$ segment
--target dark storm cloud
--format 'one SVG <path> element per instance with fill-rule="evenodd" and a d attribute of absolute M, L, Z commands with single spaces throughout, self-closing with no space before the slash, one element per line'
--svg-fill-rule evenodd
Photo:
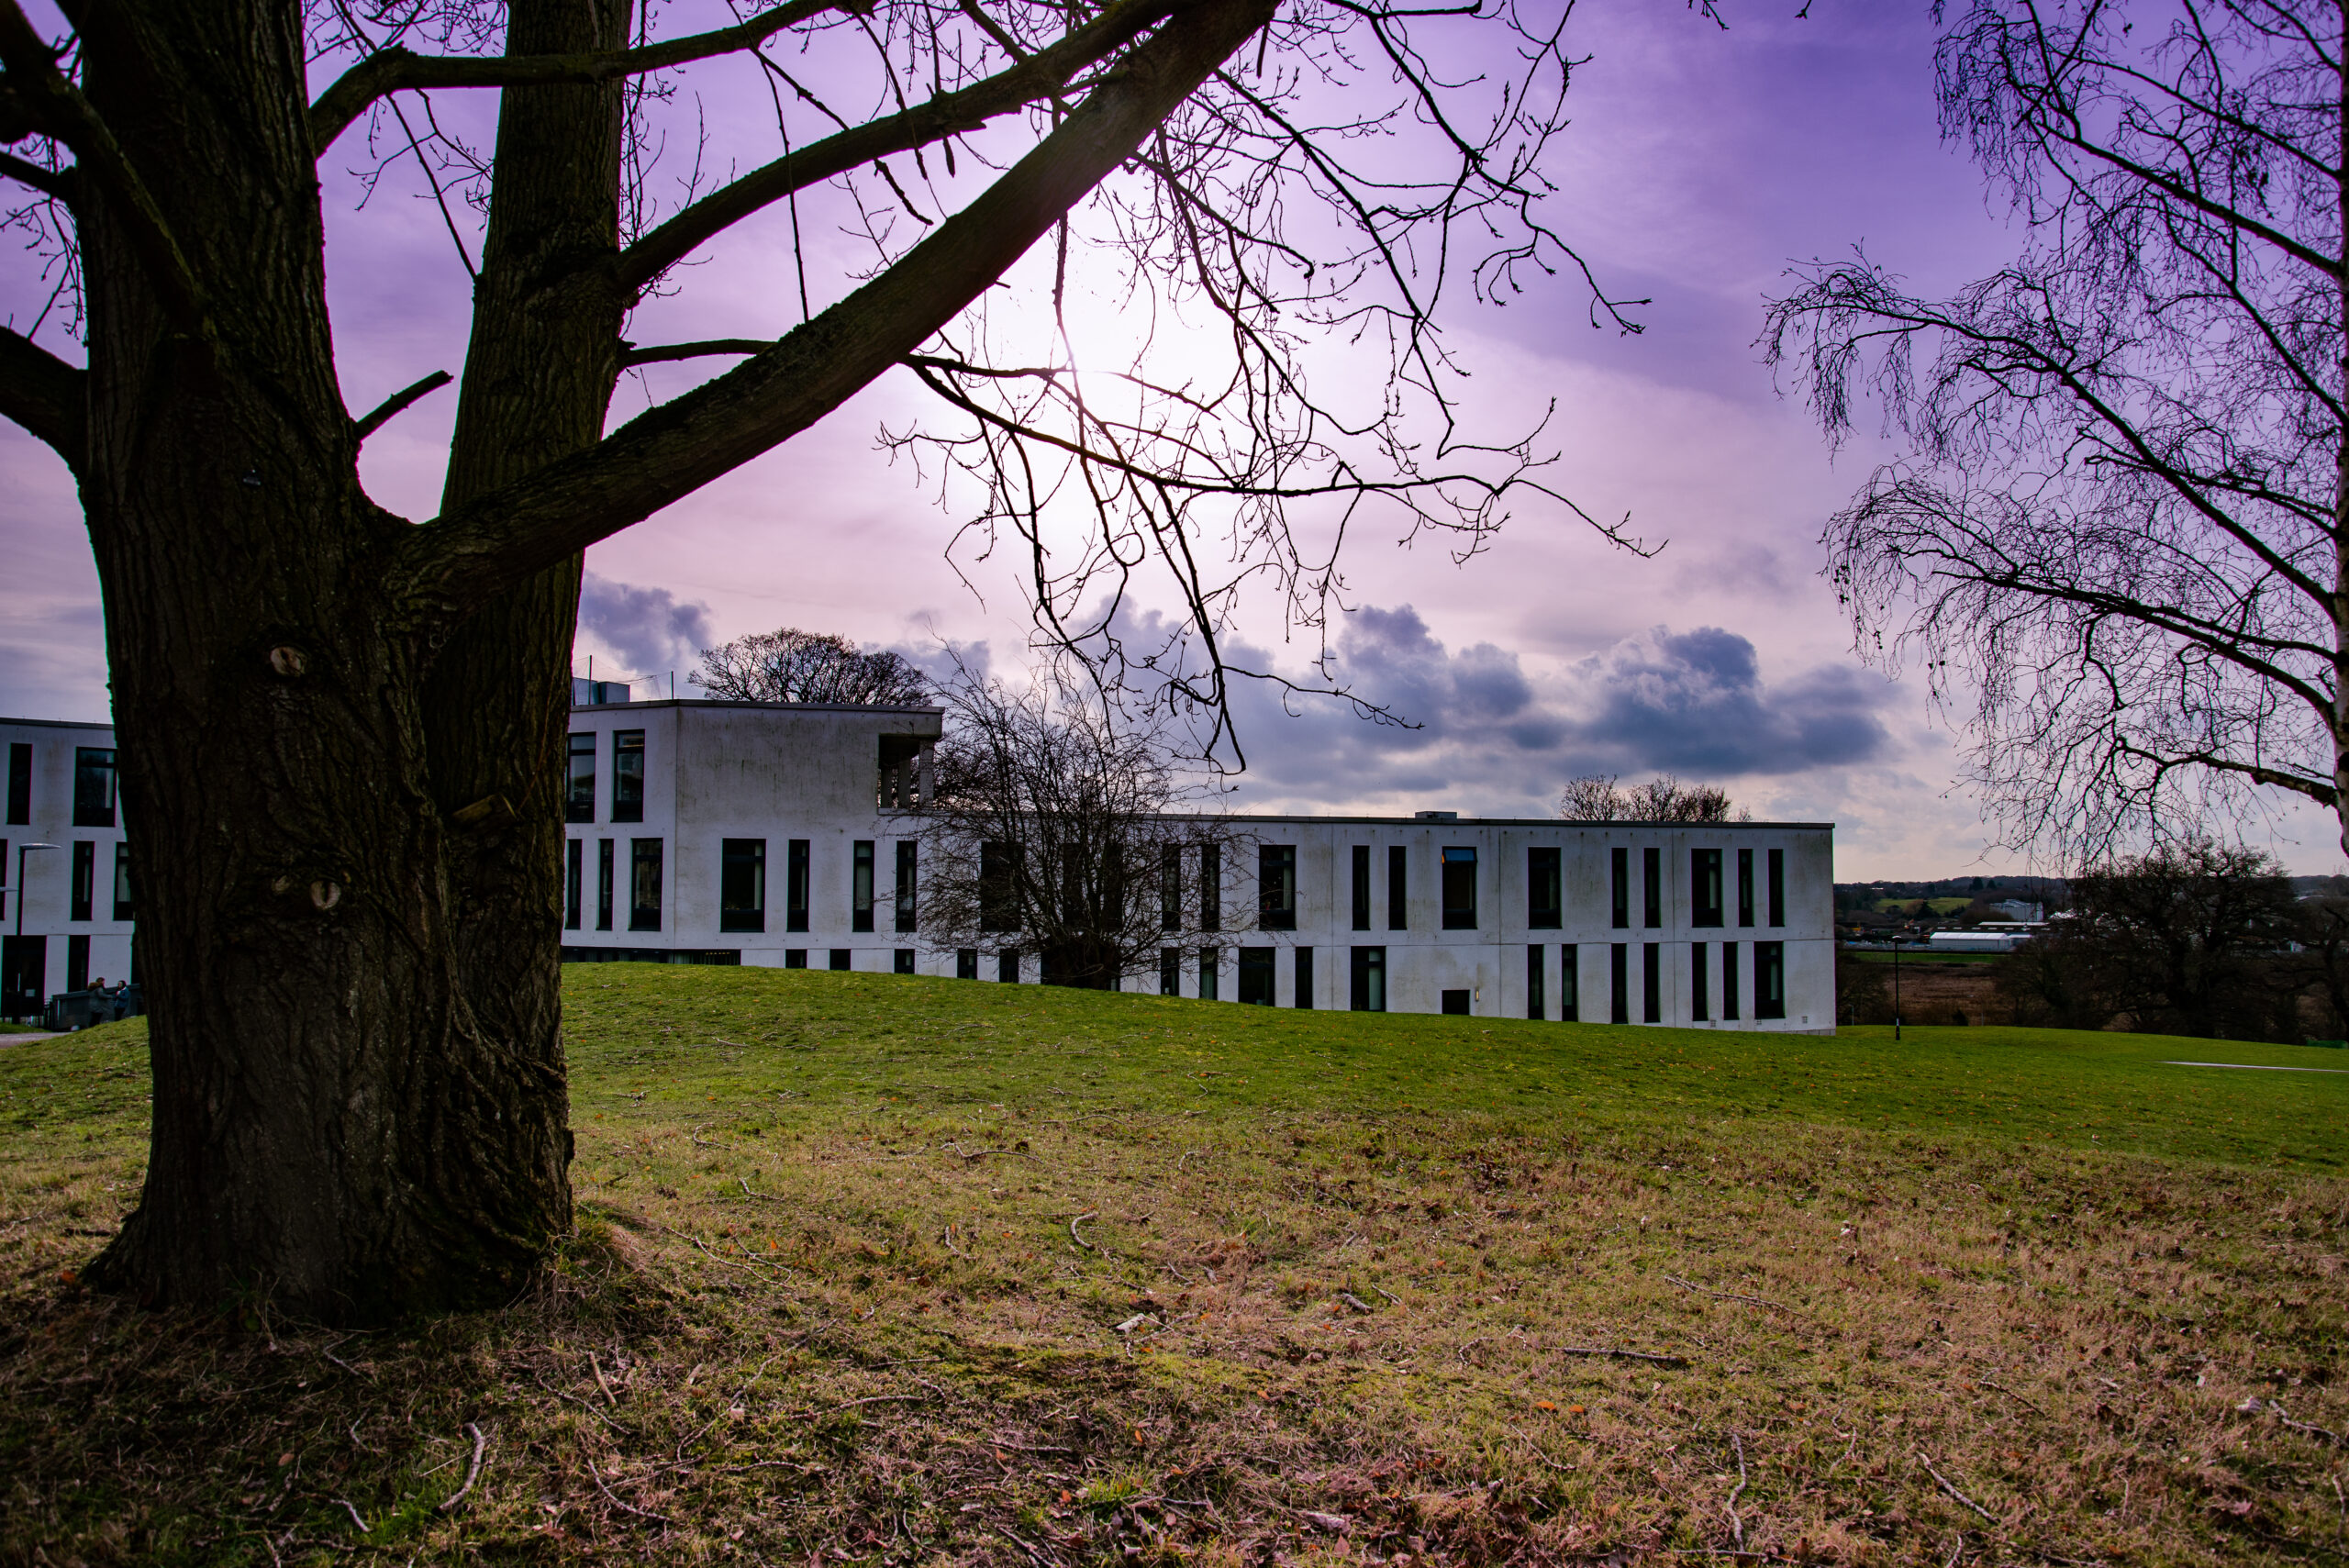
<path fill-rule="evenodd" d="M 1668 770 L 1704 777 L 1797 773 L 1813 767 L 1859 762 L 1880 755 L 1889 737 L 1876 715 L 1884 684 L 1850 666 L 1822 665 L 1771 687 L 1764 686 L 1753 645 L 1744 638 L 1714 627 L 1676 634 L 1659 628 L 1624 641 L 1574 668 L 1574 680 L 1589 706 L 1572 733 L 1575 747 L 1591 758 L 1598 771 Z"/>
<path fill-rule="evenodd" d="M 696 662 L 699 651 L 716 641 L 710 628 L 708 606 L 698 602 L 679 603 L 667 589 L 640 587 L 589 574 L 582 586 L 579 618 L 581 632 L 611 651 L 628 666 L 626 674 L 646 674 L 685 669 Z"/>

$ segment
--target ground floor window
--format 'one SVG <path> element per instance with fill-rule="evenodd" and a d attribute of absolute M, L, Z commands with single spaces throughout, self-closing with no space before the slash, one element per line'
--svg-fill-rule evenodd
<path fill-rule="evenodd" d="M 1446 989 L 1441 992 L 1441 1010 L 1444 1015 L 1469 1016 L 1472 1011 L 1472 993 L 1468 988 Z"/>
<path fill-rule="evenodd" d="M 1784 968 L 1784 943 L 1779 940 L 1754 943 L 1754 1017 L 1758 1019 L 1783 1019 L 1787 1017 Z"/>
<path fill-rule="evenodd" d="M 1739 945 L 1734 942 L 1724 942 L 1721 949 L 1722 969 L 1721 982 L 1722 1017 L 1725 1021 L 1738 1019 L 1740 1016 L 1739 995 L 1740 983 Z"/>
<path fill-rule="evenodd" d="M 766 868 L 766 840 L 763 839 L 726 839 L 721 840 L 721 862 L 719 929 L 729 932 L 763 932 L 765 929 Z"/>
<path fill-rule="evenodd" d="M 631 840 L 630 918 L 629 928 L 631 931 L 656 931 L 662 929 L 662 902 L 663 841 L 658 838 Z"/>
<path fill-rule="evenodd" d="M 1690 979 L 1691 983 L 1691 1019 L 1697 1021 L 1708 1021 L 1710 1018 L 1709 1000 L 1709 943 L 1698 942 L 1691 944 Z"/>
<path fill-rule="evenodd" d="M 1313 950 L 1308 948 L 1295 949 L 1295 965 L 1293 1004 L 1296 1007 L 1310 1009 L 1315 1006 L 1314 995 Z"/>
<path fill-rule="evenodd" d="M 978 949 L 957 949 L 957 979 L 976 981 L 978 974 Z"/>
<path fill-rule="evenodd" d="M 894 950 L 894 973 L 907 975 L 916 973 L 916 950 L 908 949 Z"/>
<path fill-rule="evenodd" d="M 1661 986 L 1661 944 L 1645 942 L 1642 946 L 1642 1020 L 1651 1024 L 1663 1022 Z"/>
<path fill-rule="evenodd" d="M 1006 950 L 997 955 L 997 979 L 999 983 L 1015 984 L 1019 981 L 1019 957 L 1016 950 Z"/>
<path fill-rule="evenodd" d="M 1170 996 L 1180 996 L 1181 957 L 1179 948 L 1162 948 L 1159 956 L 1159 973 L 1161 995 Z"/>
<path fill-rule="evenodd" d="M 1219 999 L 1219 950 L 1212 947 L 1199 949 L 1200 977 L 1198 993 L 1200 999 L 1208 1000 Z"/>
<path fill-rule="evenodd" d="M 829 969 L 834 972 L 849 972 L 852 966 L 852 951 L 841 949 L 829 950 Z"/>
<path fill-rule="evenodd" d="M 1560 948 L 1561 963 L 1559 1007 L 1559 1017 L 1562 1021 L 1578 1021 L 1578 945 L 1565 944 Z"/>
<path fill-rule="evenodd" d="M 1628 944 L 1617 943 L 1610 945 L 1610 1022 L 1626 1025 L 1630 1020 L 1630 1008 L 1628 970 Z"/>
<path fill-rule="evenodd" d="M 584 841 L 576 839 L 567 840 L 564 879 L 564 929 L 573 930 L 581 929 L 584 894 Z"/>
<path fill-rule="evenodd" d="M 784 955 L 784 967 L 787 969 L 805 970 L 807 966 L 807 950 L 800 949 L 786 949 Z"/>
<path fill-rule="evenodd" d="M 1357 1011 L 1383 1012 L 1386 1010 L 1386 949 L 1383 946 L 1358 946 L 1352 949 L 1350 981 L 1351 1009 Z"/>
<path fill-rule="evenodd" d="M 1238 1001 L 1242 1005 L 1274 1006 L 1275 1000 L 1275 950 L 1268 947 L 1244 947 L 1239 950 L 1238 978 Z"/>
<path fill-rule="evenodd" d="M 1545 988 L 1546 951 L 1543 944 L 1530 944 L 1528 951 L 1527 1017 L 1531 1019 L 1542 1019 L 1545 1016 Z"/>

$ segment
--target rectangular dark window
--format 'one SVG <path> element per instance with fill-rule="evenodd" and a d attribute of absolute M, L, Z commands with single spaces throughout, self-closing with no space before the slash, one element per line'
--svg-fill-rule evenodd
<path fill-rule="evenodd" d="M 130 855 L 127 842 L 118 841 L 115 846 L 114 859 L 113 920 L 128 921 L 135 919 L 135 907 Z M 5 846 L 0 846 L 0 859 L 5 859 Z"/>
<path fill-rule="evenodd" d="M 568 736 L 567 766 L 565 784 L 565 821 L 572 823 L 593 823 L 594 816 L 597 738 L 595 733 L 573 733 Z"/>
<path fill-rule="evenodd" d="M 631 840 L 630 931 L 657 931 L 662 929 L 663 855 L 663 840 L 658 838 Z"/>
<path fill-rule="evenodd" d="M 1351 849 L 1351 890 L 1352 929 L 1356 930 L 1371 929 L 1371 851 L 1368 845 L 1356 845 Z"/>
<path fill-rule="evenodd" d="M 95 895 L 95 842 L 79 840 L 72 844 L 70 920 L 87 921 L 93 918 Z"/>
<path fill-rule="evenodd" d="M 1220 929 L 1221 892 L 1220 845 L 1206 844 L 1200 850 L 1200 915 L 1199 929 L 1204 931 L 1217 931 Z"/>
<path fill-rule="evenodd" d="M 1642 1021 L 1650 1024 L 1662 1022 L 1661 944 L 1650 942 L 1642 944 Z"/>
<path fill-rule="evenodd" d="M 563 929 L 581 929 L 583 910 L 584 863 L 583 840 L 572 839 L 566 841 L 563 902 L 564 906 Z"/>
<path fill-rule="evenodd" d="M 1555 847 L 1535 847 L 1528 850 L 1528 928 L 1531 929 L 1557 929 L 1563 926 L 1562 849 Z"/>
<path fill-rule="evenodd" d="M 10 743 L 6 791 L 6 822 L 10 825 L 29 825 L 33 747 L 28 743 Z"/>
<path fill-rule="evenodd" d="M 1721 947 L 1721 984 L 1722 1018 L 1724 1021 L 1736 1020 L 1740 1018 L 1739 985 L 1739 944 L 1732 942 L 1724 942 Z"/>
<path fill-rule="evenodd" d="M 613 767 L 611 819 L 614 823 L 644 821 L 645 731 L 632 730 L 613 733 Z"/>
<path fill-rule="evenodd" d="M 1642 926 L 1647 929 L 1660 928 L 1663 924 L 1663 898 L 1662 851 L 1660 848 L 1650 847 L 1642 850 Z"/>
<path fill-rule="evenodd" d="M 1214 1000 L 1219 998 L 1219 950 L 1212 947 L 1199 949 L 1198 956 L 1200 973 L 1198 995 L 1200 999 Z"/>
<path fill-rule="evenodd" d="M 807 966 L 807 949 L 786 949 L 784 957 L 784 967 L 788 970 L 805 970 Z"/>
<path fill-rule="evenodd" d="M 1275 950 L 1269 947 L 1243 947 L 1239 950 L 1238 973 L 1238 1001 L 1242 1005 L 1260 1005 L 1269 1006 L 1275 1005 Z"/>
<path fill-rule="evenodd" d="M 810 883 L 810 840 L 794 839 L 786 842 L 786 896 L 785 927 L 787 932 L 807 932 L 809 929 Z"/>
<path fill-rule="evenodd" d="M 1754 1016 L 1756 1019 L 1783 1019 L 1787 1017 L 1784 967 L 1784 943 L 1780 941 L 1763 941 L 1754 943 Z"/>
<path fill-rule="evenodd" d="M 1610 1023 L 1626 1024 L 1630 1021 L 1630 997 L 1628 970 L 1628 944 L 1615 943 L 1610 946 Z"/>
<path fill-rule="evenodd" d="M 597 859 L 598 878 L 596 930 L 610 930 L 614 929 L 615 906 L 615 845 L 613 840 L 598 840 Z"/>
<path fill-rule="evenodd" d="M 852 950 L 841 949 L 829 950 L 829 969 L 833 972 L 849 972 L 852 966 Z"/>
<path fill-rule="evenodd" d="M 1160 891 L 1162 931 L 1179 931 L 1182 928 L 1182 852 L 1179 846 L 1168 845 L 1162 848 Z"/>
<path fill-rule="evenodd" d="M 1529 1019 L 1542 1019 L 1545 1016 L 1545 986 L 1546 953 L 1544 944 L 1530 944 L 1528 949 L 1527 1003 Z"/>
<path fill-rule="evenodd" d="M 1019 846 L 1006 841 L 983 841 L 980 847 L 979 924 L 983 932 L 1015 931 L 1020 929 L 1018 879 Z"/>
<path fill-rule="evenodd" d="M 911 949 L 895 949 L 893 973 L 902 975 L 911 975 L 916 973 L 917 950 Z"/>
<path fill-rule="evenodd" d="M 1767 923 L 1772 929 L 1785 926 L 1785 865 L 1784 850 L 1772 849 L 1767 851 Z"/>
<path fill-rule="evenodd" d="M 1440 997 L 1441 1012 L 1445 1015 L 1455 1016 L 1470 1016 L 1472 1012 L 1472 993 L 1466 988 L 1442 990 Z"/>
<path fill-rule="evenodd" d="M 1724 923 L 1723 851 L 1718 848 L 1691 850 L 1691 926 L 1700 928 L 1720 928 Z"/>
<path fill-rule="evenodd" d="M 1162 995 L 1180 996 L 1181 955 L 1179 948 L 1160 949 L 1159 964 L 1160 991 Z"/>
<path fill-rule="evenodd" d="M 874 929 L 874 843 L 871 840 L 853 840 L 852 846 L 852 931 L 856 932 L 872 932 Z"/>
<path fill-rule="evenodd" d="M 997 954 L 997 981 L 1001 983 L 1015 984 L 1019 981 L 1019 955 L 1016 950 L 1006 950 Z"/>
<path fill-rule="evenodd" d="M 895 929 L 899 933 L 911 933 L 917 929 L 917 872 L 918 844 L 916 840 L 901 840 L 896 844 L 895 884 Z"/>
<path fill-rule="evenodd" d="M 72 827 L 113 828 L 116 824 L 117 786 L 115 750 L 108 748 L 76 748 Z"/>
<path fill-rule="evenodd" d="M 1472 847 L 1446 847 L 1441 851 L 1442 911 L 1442 925 L 1444 929 L 1476 929 L 1477 923 L 1476 850 Z"/>
<path fill-rule="evenodd" d="M 1690 972 L 1691 992 L 1690 1017 L 1694 1021 L 1708 1021 L 1710 1018 L 1709 997 L 1709 944 L 1702 942 L 1691 943 L 1691 960 Z"/>
<path fill-rule="evenodd" d="M 1753 851 L 1750 849 L 1740 849 L 1737 852 L 1737 925 L 1742 928 L 1753 927 L 1755 911 Z"/>
<path fill-rule="evenodd" d="M 1630 925 L 1631 892 L 1630 887 L 1629 851 L 1627 848 L 1619 847 L 1610 850 L 1611 926 L 1616 929 L 1628 929 Z"/>
<path fill-rule="evenodd" d="M 977 949 L 965 948 L 957 950 L 956 963 L 956 975 L 958 979 L 976 981 L 978 974 L 979 953 Z"/>
<path fill-rule="evenodd" d="M 1405 846 L 1389 846 L 1387 857 L 1387 927 L 1391 931 L 1408 929 L 1407 851 Z M 1383 1006 L 1375 1010 L 1386 1010 Z"/>
<path fill-rule="evenodd" d="M 1385 1012 L 1386 1008 L 1386 950 L 1384 946 L 1357 946 L 1351 949 L 1350 1006 L 1354 1011 Z"/>
<path fill-rule="evenodd" d="M 71 993 L 88 989 L 90 978 L 90 937 L 85 934 L 69 936 L 68 942 L 65 989 Z"/>
<path fill-rule="evenodd" d="M 1578 945 L 1565 944 L 1560 948 L 1560 979 L 1559 1017 L 1562 1021 L 1579 1021 L 1578 995 Z"/>
<path fill-rule="evenodd" d="M 762 932 L 765 931 L 766 845 L 765 839 L 725 839 L 721 844 L 720 930 L 730 932 Z"/>
<path fill-rule="evenodd" d="M 1297 925 L 1297 850 L 1294 845 L 1260 845 L 1259 851 L 1260 929 L 1294 931 Z"/>
<path fill-rule="evenodd" d="M 1311 1010 L 1315 1006 L 1314 994 L 1313 949 L 1301 947 L 1295 950 L 1293 1006 Z"/>

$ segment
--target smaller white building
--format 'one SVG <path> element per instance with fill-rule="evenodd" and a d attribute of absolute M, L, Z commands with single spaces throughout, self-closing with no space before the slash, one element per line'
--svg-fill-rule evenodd
<path fill-rule="evenodd" d="M 0 717 L 0 751 L 6 757 L 4 809 L 0 814 L 0 1017 L 18 1018 L 36 1016 L 51 993 L 82 989 L 97 978 L 117 985 L 134 976 L 132 882 L 123 830 L 112 726 Z"/>

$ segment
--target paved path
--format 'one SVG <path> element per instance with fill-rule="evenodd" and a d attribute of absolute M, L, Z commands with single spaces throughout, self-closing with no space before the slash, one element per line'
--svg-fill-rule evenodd
<path fill-rule="evenodd" d="M 2341 1074 L 2349 1073 L 2349 1069 L 2327 1069 L 2295 1066 L 2261 1064 L 2222 1063 L 2180 1061 L 2167 1061 L 2163 1064 L 2246 1070 L 2295 1072 Z"/>

